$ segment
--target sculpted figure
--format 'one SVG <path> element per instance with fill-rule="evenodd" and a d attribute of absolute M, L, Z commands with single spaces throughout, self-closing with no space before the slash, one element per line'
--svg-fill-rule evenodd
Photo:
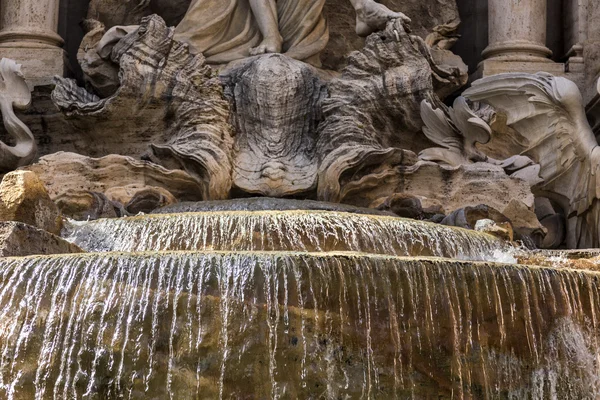
<path fill-rule="evenodd" d="M 290 57 L 319 66 L 318 54 L 326 47 L 329 37 L 328 27 L 322 12 L 325 0 L 193 0 L 185 17 L 176 30 L 176 39 L 188 43 L 194 52 L 203 53 L 211 64 L 222 64 L 255 55 L 266 53 L 284 53 Z M 387 7 L 372 0 L 349 0 L 356 11 L 356 30 L 359 35 L 366 36 L 374 31 L 384 29 L 389 20 L 399 18 L 405 21 L 410 21 L 404 14 L 391 11 Z"/>

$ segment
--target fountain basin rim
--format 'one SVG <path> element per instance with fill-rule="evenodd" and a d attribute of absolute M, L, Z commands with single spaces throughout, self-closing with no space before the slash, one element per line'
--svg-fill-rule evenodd
<path fill-rule="evenodd" d="M 237 252 L 225 251 L 147 251 L 143 252 L 118 252 L 38 255 L 19 257 L 8 257 L 0 258 L 0 262 L 22 261 L 29 260 L 79 259 L 108 258 L 135 258 L 139 259 L 146 258 L 168 256 L 230 256 L 234 255 L 243 256 L 252 256 L 262 258 L 281 256 L 280 257 L 323 259 L 365 259 L 377 261 L 392 261 L 405 262 L 424 261 L 434 264 L 445 263 L 462 264 L 477 267 L 488 266 L 511 268 L 517 270 L 528 270 L 551 271 L 562 273 L 581 273 L 600 278 L 600 271 L 596 271 L 566 267 L 562 268 L 554 268 L 546 266 L 534 265 L 513 264 L 490 261 L 472 261 L 438 257 L 417 257 L 384 255 L 356 252 L 297 252 L 275 251 L 241 251 Z"/>
<path fill-rule="evenodd" d="M 116 218 L 104 218 L 91 221 L 81 221 L 69 220 L 74 225 L 90 225 L 106 221 L 140 221 L 146 219 L 167 219 L 179 216 L 213 216 L 217 215 L 246 216 L 252 216 L 261 215 L 270 216 L 293 215 L 305 214 L 312 215 L 331 215 L 352 216 L 358 218 L 372 220 L 395 221 L 405 222 L 411 224 L 423 225 L 432 227 L 466 232 L 473 235 L 490 238 L 495 241 L 504 242 L 504 241 L 490 234 L 460 227 L 444 225 L 428 221 L 411 219 L 402 217 L 372 214 L 362 214 L 343 211 L 311 210 L 263 210 L 255 211 L 234 210 L 230 211 L 206 211 L 179 213 L 147 214 Z"/>

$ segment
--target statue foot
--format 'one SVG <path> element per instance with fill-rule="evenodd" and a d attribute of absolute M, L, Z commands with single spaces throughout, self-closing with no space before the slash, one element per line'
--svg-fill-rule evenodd
<path fill-rule="evenodd" d="M 391 11 L 387 7 L 372 0 L 365 0 L 363 6 L 356 9 L 356 31 L 359 36 L 367 36 L 376 31 L 384 30 L 389 21 L 395 19 L 401 19 L 403 23 L 407 24 L 411 22 L 410 18 L 403 13 Z"/>
<path fill-rule="evenodd" d="M 256 47 L 250 49 L 250 55 L 253 56 L 269 53 L 281 53 L 282 49 L 283 41 L 280 35 L 279 37 L 268 37 L 264 38 L 260 45 Z"/>

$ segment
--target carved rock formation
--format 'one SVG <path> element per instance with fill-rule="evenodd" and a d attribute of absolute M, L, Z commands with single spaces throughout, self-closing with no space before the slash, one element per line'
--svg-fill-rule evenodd
<path fill-rule="evenodd" d="M 421 161 L 413 166 L 400 169 L 384 170 L 380 173 L 367 176 L 361 180 L 346 185 L 341 195 L 341 202 L 367 207 L 377 207 L 390 196 L 400 193 L 405 193 L 419 198 L 424 209 L 432 210 L 436 214 L 442 214 L 447 215 L 456 210 L 469 206 L 475 207 L 482 204 L 503 212 L 513 199 L 520 202 L 533 213 L 534 197 L 527 182 L 517 178 L 509 177 L 501 167 L 485 163 L 472 164 L 455 167 L 444 167 L 434 163 Z"/>
<path fill-rule="evenodd" d="M 72 153 L 57 153 L 40 158 L 39 162 L 25 168 L 36 173 L 45 184 L 51 197 L 58 205 L 65 215 L 78 219 L 94 218 L 111 215 L 104 212 L 107 202 L 104 198 L 123 204 L 127 204 L 138 196 L 140 192 L 151 190 L 169 195 L 178 201 L 197 201 L 203 199 L 203 188 L 193 177 L 181 170 L 169 170 L 150 162 L 137 160 L 129 157 L 114 155 L 95 159 Z M 58 175 L 62 179 L 55 179 Z M 110 207 L 115 207 L 111 202 Z"/>
<path fill-rule="evenodd" d="M 412 151 L 421 151 L 431 144 L 421 133 L 423 124 L 419 108 L 423 100 L 441 107 L 441 102 L 435 94 L 432 75 L 452 80 L 452 74 L 439 70 L 435 65 L 423 40 L 407 33 L 402 23 L 398 20 L 389 23 L 385 31 L 369 36 L 364 49 L 351 55 L 341 77 L 330 82 L 328 86 L 329 96 L 323 103 L 323 121 L 319 127 L 318 149 L 320 158 L 318 195 L 320 199 L 340 202 L 343 198 L 344 186 L 364 178 L 370 174 L 393 173 L 394 168 L 415 164 L 416 156 Z"/>
<path fill-rule="evenodd" d="M 306 64 L 278 54 L 274 54 L 248 60 L 226 73 L 222 78 L 226 87 L 226 93 L 232 100 L 232 115 L 237 132 L 234 149 L 233 186 L 249 193 L 258 193 L 269 196 L 285 196 L 314 191 L 317 184 L 317 159 L 316 154 L 317 128 L 321 115 L 321 103 L 327 93 L 325 83 L 320 80 L 313 68 Z"/>
<path fill-rule="evenodd" d="M 112 61 L 120 66 L 120 87 L 112 96 L 102 99 L 77 86 L 74 80 L 60 79 L 53 94 L 53 100 L 77 130 L 87 132 L 88 142 L 86 146 L 96 148 L 96 153 L 109 154 L 119 148 L 119 154 L 137 157 L 145 155 L 171 169 L 184 169 L 200 183 L 202 199 L 227 198 L 231 185 L 231 165 L 232 129 L 228 122 L 229 106 L 219 80 L 205 63 L 202 55 L 194 56 L 190 54 L 186 45 L 173 40 L 173 31 L 157 16 L 145 18 L 139 28 L 115 44 L 110 57 Z"/>
<path fill-rule="evenodd" d="M 60 213 L 58 209 L 51 199 L 44 185 L 40 179 L 35 173 L 28 171 L 14 171 L 4 176 L 0 188 L 0 221 L 14 221 L 21 222 L 58 235 L 61 229 L 62 221 Z"/>

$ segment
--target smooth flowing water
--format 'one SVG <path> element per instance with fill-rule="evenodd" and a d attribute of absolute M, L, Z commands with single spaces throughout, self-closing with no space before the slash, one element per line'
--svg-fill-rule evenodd
<path fill-rule="evenodd" d="M 26 399 L 109 398 L 431 398 L 594 399 L 599 395 L 598 301 L 598 273 L 428 259 L 419 259 L 353 254 L 251 253 L 193 253 L 177 252 L 160 254 L 102 254 L 1 260 L 0 265 L 0 335 L 1 350 L 0 387 L 4 398 Z"/>
<path fill-rule="evenodd" d="M 75 223 L 67 235 L 69 239 L 85 250 L 93 252 L 170 250 L 263 251 L 305 251 L 309 252 L 348 251 L 401 256 L 434 256 L 470 260 L 489 260 L 495 251 L 507 247 L 499 240 L 487 234 L 425 222 L 393 217 L 324 211 L 293 211 L 227 211 L 175 214 L 161 214 L 119 219 L 108 219 L 86 223 Z"/>

